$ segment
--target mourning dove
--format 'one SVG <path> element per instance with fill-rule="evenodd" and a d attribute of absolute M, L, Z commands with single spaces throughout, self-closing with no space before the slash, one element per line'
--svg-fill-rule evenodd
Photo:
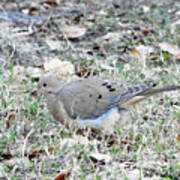
<path fill-rule="evenodd" d="M 47 106 L 50 112 L 56 120 L 69 127 L 81 128 L 90 127 L 96 129 L 104 130 L 112 129 L 118 124 L 121 116 L 121 112 L 126 112 L 129 107 L 150 96 L 164 91 L 171 91 L 180 89 L 180 86 L 168 86 L 160 88 L 156 87 L 152 82 L 140 85 L 133 85 L 126 82 L 121 81 L 103 77 L 91 77 L 86 79 L 78 80 L 73 82 L 67 83 L 62 82 L 51 76 L 47 76 L 40 79 L 38 83 L 37 88 L 34 92 L 39 92 L 44 95 L 47 101 Z"/>

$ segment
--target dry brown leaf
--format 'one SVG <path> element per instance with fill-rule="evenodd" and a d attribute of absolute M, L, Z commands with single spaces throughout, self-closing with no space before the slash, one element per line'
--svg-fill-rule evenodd
<path fill-rule="evenodd" d="M 8 128 L 9 127 L 12 120 L 15 119 L 15 115 L 16 117 L 15 113 L 11 113 L 8 117 L 8 118 L 6 122 L 6 127 Z"/>
<path fill-rule="evenodd" d="M 55 7 L 58 5 L 56 1 L 57 0 L 48 0 L 44 2 L 44 3 L 49 5 Z"/>
<path fill-rule="evenodd" d="M 179 133 L 176 137 L 177 142 L 180 142 L 180 135 Z"/>
<path fill-rule="evenodd" d="M 146 29 L 141 32 L 143 33 L 141 34 L 146 35 L 151 32 L 149 29 Z"/>
<path fill-rule="evenodd" d="M 81 68 L 80 71 L 76 72 L 75 75 L 79 77 L 83 77 L 85 75 L 90 73 L 90 70 L 89 70 L 85 68 Z"/>
<path fill-rule="evenodd" d="M 132 49 L 131 54 L 133 56 L 138 59 L 140 64 L 143 66 L 143 70 L 145 70 L 146 66 L 146 62 L 147 58 L 150 54 L 154 52 L 154 48 L 150 46 L 138 45 L 140 46 L 135 47 L 137 48 Z M 146 72 L 147 74 L 147 70 L 146 68 Z M 149 72 L 150 74 L 150 71 Z"/>
<path fill-rule="evenodd" d="M 54 180 L 65 180 L 70 176 L 70 172 L 66 172 L 68 173 L 62 173 L 57 176 L 56 176 Z"/>
<path fill-rule="evenodd" d="M 148 58 L 146 59 L 150 60 L 154 60 L 158 58 L 160 56 L 156 55 L 151 55 L 146 57 Z"/>
<path fill-rule="evenodd" d="M 34 158 L 39 156 L 41 154 L 47 152 L 43 149 L 39 149 L 41 150 L 35 150 L 29 153 L 25 153 L 25 156 L 29 157 L 30 160 Z M 52 153 L 55 148 L 55 147 L 50 146 L 49 148 L 48 146 L 48 152 L 51 153 Z"/>
<path fill-rule="evenodd" d="M 8 160 L 14 157 L 12 154 L 8 153 L 0 153 L 0 158 L 2 158 Z"/>
<path fill-rule="evenodd" d="M 28 13 L 31 15 L 35 15 L 38 14 L 38 9 L 36 8 L 32 8 L 34 7 L 30 8 Z"/>
<path fill-rule="evenodd" d="M 75 25 L 71 26 L 67 26 L 62 29 L 62 30 L 68 38 L 75 39 L 73 38 L 78 38 L 84 36 L 86 32 L 86 28 L 85 27 L 77 26 L 79 25 Z"/>
<path fill-rule="evenodd" d="M 140 52 L 136 49 L 132 49 L 131 52 L 133 56 L 140 56 Z"/>

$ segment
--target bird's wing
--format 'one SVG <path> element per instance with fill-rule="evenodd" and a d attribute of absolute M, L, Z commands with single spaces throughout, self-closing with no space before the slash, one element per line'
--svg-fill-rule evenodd
<path fill-rule="evenodd" d="M 67 84 L 58 92 L 58 96 L 59 100 L 63 103 L 65 109 L 69 115 L 69 116 L 73 118 L 77 118 L 86 119 L 86 118 L 91 119 L 95 118 L 101 115 L 111 108 L 116 106 L 120 104 L 120 105 L 132 98 L 138 94 L 152 87 L 153 85 L 152 83 L 141 85 L 135 86 L 119 81 L 106 78 L 89 78 L 87 79 L 81 80 L 73 82 Z"/>

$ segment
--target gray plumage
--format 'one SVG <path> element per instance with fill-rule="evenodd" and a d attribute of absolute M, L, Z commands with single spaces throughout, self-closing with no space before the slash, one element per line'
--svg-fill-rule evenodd
<path fill-rule="evenodd" d="M 47 77 L 41 78 L 38 84 L 38 90 L 46 97 L 47 101 L 48 108 L 54 117 L 56 119 L 67 126 L 71 125 L 72 126 L 79 126 L 81 129 L 80 121 L 83 126 L 91 126 L 95 128 L 103 128 L 103 124 L 106 122 L 106 118 L 113 117 L 113 114 L 117 113 L 117 109 L 122 108 L 135 104 L 145 98 L 163 91 L 170 91 L 180 89 L 180 86 L 170 86 L 161 88 L 153 87 L 156 86 L 152 82 L 140 85 L 134 85 L 124 82 L 116 80 L 109 78 L 93 77 L 68 83 L 63 83 L 53 77 L 49 76 Z M 110 119 L 112 120 L 108 120 L 109 125 L 111 126 L 114 124 L 110 122 L 115 120 Z M 116 118 L 116 122 L 119 116 L 114 116 Z M 140 96 L 140 100 L 136 98 Z"/>

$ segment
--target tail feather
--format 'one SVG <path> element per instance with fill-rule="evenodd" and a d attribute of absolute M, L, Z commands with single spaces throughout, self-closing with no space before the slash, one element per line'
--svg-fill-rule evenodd
<path fill-rule="evenodd" d="M 158 93 L 171 91 L 180 90 L 180 86 L 173 86 L 172 84 L 172 86 L 158 87 L 154 87 L 139 93 L 139 94 L 132 98 L 126 102 L 122 104 L 121 103 L 121 107 L 127 108 L 136 104 L 146 99 L 151 96 L 158 94 Z"/>
<path fill-rule="evenodd" d="M 152 88 L 140 93 L 139 95 L 146 96 L 150 96 L 154 95 L 158 93 L 170 91 L 180 90 L 180 86 L 178 86 L 172 85 L 172 86 L 158 87 L 157 88 L 155 87 Z"/>

